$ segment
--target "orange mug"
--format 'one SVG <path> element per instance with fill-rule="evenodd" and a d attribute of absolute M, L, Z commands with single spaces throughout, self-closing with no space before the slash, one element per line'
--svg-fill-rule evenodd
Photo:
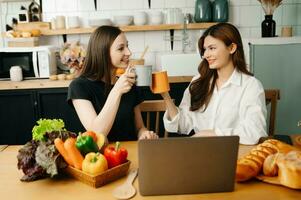
<path fill-rule="evenodd" d="M 118 76 L 118 77 L 122 75 L 124 73 L 125 73 L 126 68 L 117 68 L 115 72 L 116 76 Z"/>
<path fill-rule="evenodd" d="M 161 71 L 157 72 L 153 72 L 152 75 L 152 85 L 151 89 L 153 93 L 157 94 L 167 92 L 171 89 L 170 88 L 168 78 L 167 71 Z"/>

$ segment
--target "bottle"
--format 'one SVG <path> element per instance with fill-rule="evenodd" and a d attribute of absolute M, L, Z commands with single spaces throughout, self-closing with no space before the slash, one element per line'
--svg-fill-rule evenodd
<path fill-rule="evenodd" d="M 210 22 L 212 19 L 212 9 L 211 2 L 208 0 L 196 0 L 195 5 L 195 14 L 194 18 L 195 22 Z"/>
<path fill-rule="evenodd" d="M 262 33 L 262 37 L 275 37 L 276 27 L 276 22 L 272 19 L 273 15 L 265 15 L 265 19 L 263 21 L 261 25 Z"/>
<path fill-rule="evenodd" d="M 229 11 L 228 0 L 214 0 L 213 5 L 212 3 L 213 21 L 216 22 L 226 22 L 228 21 Z"/>

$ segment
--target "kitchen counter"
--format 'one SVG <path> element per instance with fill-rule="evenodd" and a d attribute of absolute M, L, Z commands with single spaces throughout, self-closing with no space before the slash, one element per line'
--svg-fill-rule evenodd
<path fill-rule="evenodd" d="M 51 88 L 61 88 L 68 87 L 71 81 L 69 80 L 65 80 L 61 81 L 57 80 L 56 81 L 52 81 L 48 79 L 37 79 L 33 80 L 26 80 L 18 82 L 8 81 L 0 81 L 0 90 L 5 90 L 24 89 L 32 89 Z M 174 77 L 169 77 L 169 82 L 172 83 L 179 83 L 190 82 L 192 78 L 192 76 L 172 76 Z"/>
<path fill-rule="evenodd" d="M 6 147 L 7 149 L 8 145 L 0 145 L 0 152 L 2 152 Z"/>
<path fill-rule="evenodd" d="M 70 199 L 74 200 L 81 199 L 114 199 L 112 195 L 113 189 L 121 184 L 125 182 L 125 177 L 96 189 L 91 187 L 72 178 L 66 176 L 54 179 L 44 179 L 32 182 L 22 182 L 19 180 L 22 176 L 22 172 L 17 170 L 17 160 L 16 158 L 18 150 L 21 146 L 8 146 L 5 150 L 0 153 L 0 191 L 1 199 L 27 200 L 36 200 L 40 199 L 47 200 L 61 200 Z M 255 199 L 276 200 L 285 199 L 287 200 L 300 199 L 300 190 L 295 190 L 280 186 L 265 183 L 255 180 L 244 183 L 236 183 L 234 192 L 185 195 L 152 196 L 144 197 L 137 192 L 136 196 L 132 199 L 191 199 L 227 199 L 236 200 L 240 199 L 251 200 Z M 132 163 L 130 168 L 138 168 L 137 147 L 137 142 L 124 142 L 123 145 L 129 151 L 129 159 Z M 246 154 L 254 146 L 247 146 L 241 145 L 239 149 L 239 156 Z M 136 178 L 134 185 L 137 190 L 138 188 L 138 182 Z"/>

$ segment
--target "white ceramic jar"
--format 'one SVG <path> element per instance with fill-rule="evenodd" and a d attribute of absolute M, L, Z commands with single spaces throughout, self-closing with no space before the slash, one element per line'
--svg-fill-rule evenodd
<path fill-rule="evenodd" d="M 10 77 L 11 81 L 22 81 L 23 79 L 22 68 L 19 66 L 12 66 L 10 69 Z"/>
<path fill-rule="evenodd" d="M 163 13 L 160 11 L 153 11 L 150 13 L 149 22 L 151 25 L 158 25 L 163 23 Z"/>
<path fill-rule="evenodd" d="M 56 24 L 55 28 L 58 29 L 65 29 L 66 25 L 65 22 L 65 16 L 56 16 Z"/>
<path fill-rule="evenodd" d="M 137 25 L 145 25 L 147 22 L 147 14 L 144 12 L 138 12 L 134 14 L 134 24 Z"/>
<path fill-rule="evenodd" d="M 65 26 L 69 29 L 70 28 L 78 28 L 80 27 L 79 20 L 78 16 L 68 16 L 67 19 L 67 26 Z"/>

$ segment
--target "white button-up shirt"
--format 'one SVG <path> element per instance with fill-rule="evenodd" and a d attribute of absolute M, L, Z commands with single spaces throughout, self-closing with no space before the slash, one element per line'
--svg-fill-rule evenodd
<path fill-rule="evenodd" d="M 163 118 L 165 129 L 169 132 L 177 132 L 183 134 L 189 134 L 193 129 L 196 133 L 205 130 L 214 130 L 217 136 L 239 135 L 241 144 L 254 144 L 258 143 L 259 137 L 267 137 L 266 128 L 266 112 L 265 93 L 262 84 L 255 77 L 244 74 L 234 70 L 231 76 L 228 80 L 218 91 L 216 87 L 215 88 L 207 108 L 203 113 L 201 109 L 194 111 L 190 111 L 190 93 L 188 88 L 185 90 L 183 98 L 179 107 L 178 108 L 178 113 L 171 122 L 167 117 L 167 110 Z M 199 75 L 192 79 L 198 78 Z"/>

